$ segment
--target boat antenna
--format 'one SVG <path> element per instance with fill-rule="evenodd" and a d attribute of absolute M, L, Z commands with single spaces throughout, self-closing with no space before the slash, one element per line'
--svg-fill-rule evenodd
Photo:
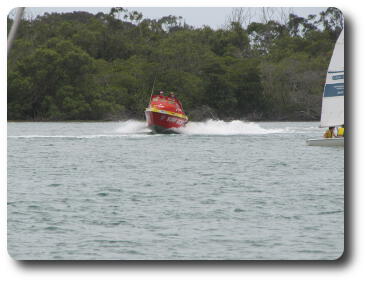
<path fill-rule="evenodd" d="M 150 97 L 150 102 L 153 94 L 154 88 L 154 87 L 156 79 L 156 75 L 153 82 L 153 84 Z"/>

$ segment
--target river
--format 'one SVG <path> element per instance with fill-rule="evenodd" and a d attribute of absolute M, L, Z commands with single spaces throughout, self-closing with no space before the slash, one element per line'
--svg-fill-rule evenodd
<path fill-rule="evenodd" d="M 8 182 L 8 252 L 15 259 L 91 259 L 197 260 L 216 259 L 222 260 L 336 259 L 342 255 L 344 244 L 344 148 L 306 146 L 306 139 L 319 137 L 324 133 L 315 122 L 270 122 L 258 123 L 238 121 L 226 122 L 220 121 L 190 122 L 182 134 L 168 135 L 151 135 L 144 122 L 131 120 L 123 122 L 59 122 L 55 123 L 8 122 Z"/>

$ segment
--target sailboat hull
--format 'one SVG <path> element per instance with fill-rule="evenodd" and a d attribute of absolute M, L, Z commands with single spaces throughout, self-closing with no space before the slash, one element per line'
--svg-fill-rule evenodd
<path fill-rule="evenodd" d="M 326 146 L 330 147 L 339 146 L 344 146 L 344 138 L 323 138 L 321 139 L 310 139 L 306 141 L 308 146 Z"/>

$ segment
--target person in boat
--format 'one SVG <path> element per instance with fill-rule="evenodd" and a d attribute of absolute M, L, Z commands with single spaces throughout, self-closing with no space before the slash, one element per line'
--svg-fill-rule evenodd
<path fill-rule="evenodd" d="M 175 94 L 172 92 L 170 92 L 169 95 L 169 97 L 174 98 L 175 98 Z"/>
<path fill-rule="evenodd" d="M 324 134 L 324 138 L 331 138 L 336 137 L 334 131 L 335 127 L 329 127 Z"/>
<path fill-rule="evenodd" d="M 164 96 L 164 92 L 162 91 L 161 90 L 159 94 L 163 96 Z"/>
<path fill-rule="evenodd" d="M 337 137 L 344 137 L 344 125 L 342 125 L 342 126 L 338 128 L 337 135 Z"/>

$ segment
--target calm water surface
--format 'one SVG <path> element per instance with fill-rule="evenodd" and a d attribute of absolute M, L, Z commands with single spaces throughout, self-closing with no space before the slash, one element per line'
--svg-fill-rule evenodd
<path fill-rule="evenodd" d="M 14 259 L 247 259 L 336 259 L 343 253 L 344 239 L 344 148 L 306 147 L 305 139 L 321 137 L 323 130 L 315 123 L 255 123 L 210 121 L 203 123 L 190 123 L 181 135 L 151 135 L 141 121 L 100 123 L 8 123 L 8 251 Z"/>

